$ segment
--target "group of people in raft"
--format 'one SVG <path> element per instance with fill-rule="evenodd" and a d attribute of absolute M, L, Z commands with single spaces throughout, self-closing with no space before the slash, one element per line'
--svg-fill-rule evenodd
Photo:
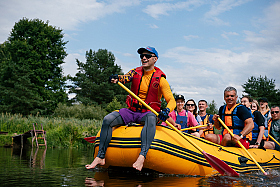
<path fill-rule="evenodd" d="M 185 102 L 184 95 L 179 95 L 174 98 L 164 72 L 154 65 L 159 58 L 158 53 L 154 47 L 149 47 L 137 49 L 141 62 L 141 66 L 133 69 L 124 75 L 111 75 L 108 82 L 115 83 L 119 81 L 122 83 L 132 82 L 131 87 L 131 91 L 158 113 L 158 117 L 145 107 L 136 99 L 129 94 L 126 100 L 128 107 L 111 113 L 105 116 L 101 128 L 99 150 L 92 163 L 85 166 L 88 170 L 94 168 L 98 165 L 104 165 L 106 151 L 112 137 L 112 131 L 113 127 L 121 125 L 126 125 L 130 123 L 139 123 L 144 124 L 141 134 L 141 150 L 138 157 L 131 167 L 141 171 L 144 165 L 145 159 L 156 132 L 156 126 L 160 120 L 164 126 L 166 120 L 179 129 L 183 130 L 188 127 L 208 124 L 202 127 L 186 132 L 224 146 L 239 146 L 237 143 L 238 139 L 246 148 L 254 148 L 275 149 L 280 151 L 279 145 L 268 137 L 268 133 L 279 142 L 280 138 L 280 119 L 279 106 L 268 107 L 268 100 L 264 98 L 259 99 L 260 107 L 256 101 L 247 96 L 242 97 L 241 102 L 237 104 L 237 90 L 233 87 L 227 87 L 224 91 L 224 99 L 226 104 L 220 107 L 218 114 L 211 115 L 206 113 L 207 106 L 207 101 L 201 99 L 198 103 L 199 112 L 197 114 L 197 106 L 194 100 L 190 99 Z M 223 128 L 218 119 L 220 117 L 233 133 L 233 137 Z M 167 103 L 166 108 L 162 109 L 160 100 L 163 96 Z"/>

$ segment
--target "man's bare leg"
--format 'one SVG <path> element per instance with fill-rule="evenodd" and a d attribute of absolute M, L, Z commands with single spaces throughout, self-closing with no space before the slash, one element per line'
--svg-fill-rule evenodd
<path fill-rule="evenodd" d="M 142 170 L 144 164 L 145 158 L 143 155 L 139 155 L 139 156 L 136 161 L 133 165 L 134 168 L 140 171 Z"/>
<path fill-rule="evenodd" d="M 96 167 L 98 165 L 105 165 L 105 159 L 106 158 L 102 159 L 98 157 L 96 157 L 92 163 L 85 166 L 87 170 L 88 169 L 92 169 Z"/>

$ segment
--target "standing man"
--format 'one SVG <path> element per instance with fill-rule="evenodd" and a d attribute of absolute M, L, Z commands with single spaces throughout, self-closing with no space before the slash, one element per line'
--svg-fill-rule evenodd
<path fill-rule="evenodd" d="M 214 125 L 213 116 L 212 114 L 207 114 L 206 111 L 207 107 L 208 109 L 207 101 L 205 100 L 200 100 L 198 103 L 199 112 L 198 113 L 201 118 L 203 125 L 208 125 L 207 127 L 203 129 L 201 128 L 200 132 L 199 130 L 200 136 L 200 137 L 204 137 L 208 134 L 211 133 L 209 134 L 214 134 L 214 130 L 213 123 Z"/>
<path fill-rule="evenodd" d="M 154 47 L 148 47 L 144 48 L 139 48 L 137 51 L 140 55 L 142 66 L 133 69 L 124 75 L 114 75 L 110 76 L 109 81 L 116 84 L 118 80 L 123 83 L 132 82 L 131 91 L 155 110 L 159 113 L 158 118 L 164 122 L 168 117 L 169 112 L 174 110 L 176 104 L 165 75 L 159 68 L 155 67 L 155 64 L 159 58 L 158 53 Z M 94 168 L 97 165 L 105 165 L 105 153 L 112 137 L 112 128 L 118 125 L 125 125 L 131 122 L 140 123 L 144 124 L 141 134 L 141 151 L 136 161 L 133 165 L 134 168 L 141 171 L 148 151 L 155 135 L 157 119 L 156 115 L 143 106 L 138 100 L 129 95 L 128 96 L 126 102 L 129 108 L 121 108 L 118 113 L 115 111 L 104 117 L 100 135 L 100 141 L 98 154 L 91 164 L 84 166 L 88 169 Z M 160 111 L 161 104 L 160 100 L 163 95 L 168 104 L 166 108 Z"/>
<path fill-rule="evenodd" d="M 279 114 L 280 109 L 279 106 L 274 106 L 272 107 L 271 108 L 271 114 L 272 118 L 269 118 L 268 123 L 268 132 L 276 141 L 280 142 L 280 112 Z M 269 149 L 275 149 L 279 151 L 280 151 L 280 147 L 277 143 L 272 140 L 270 141 L 265 141 L 264 148 Z"/>
<path fill-rule="evenodd" d="M 238 96 L 237 95 L 237 90 L 233 87 L 227 87 L 224 91 L 224 99 L 226 103 L 226 105 L 220 107 L 219 111 L 219 115 L 215 114 L 213 117 L 214 122 L 214 126 L 218 129 L 222 126 L 218 120 L 218 117 L 220 117 L 233 133 L 235 137 L 233 137 L 228 133 L 226 129 L 223 129 L 223 135 L 210 134 L 206 135 L 205 139 L 224 146 L 238 146 L 237 142 L 238 140 L 243 144 L 245 148 L 249 149 L 249 143 L 246 137 L 252 130 L 254 128 L 254 124 L 251 113 L 250 112 L 245 106 L 240 104 L 236 104 Z"/>

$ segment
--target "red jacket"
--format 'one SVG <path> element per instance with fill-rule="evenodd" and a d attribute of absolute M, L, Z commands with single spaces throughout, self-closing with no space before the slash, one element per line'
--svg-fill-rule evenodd
<path fill-rule="evenodd" d="M 150 83 L 149 83 L 147 95 L 145 101 L 148 105 L 154 109 L 155 111 L 160 112 L 161 102 L 158 98 L 158 96 L 160 81 L 161 77 L 165 77 L 166 79 L 166 75 L 159 69 L 160 68 L 154 67 L 156 71 L 154 72 L 153 72 Z M 132 81 L 131 90 L 134 94 L 138 96 L 139 91 L 142 79 L 142 77 L 144 73 L 143 67 L 137 67 L 135 71 L 136 72 L 133 77 Z M 143 106 L 135 99 L 130 95 L 127 96 L 126 102 L 129 108 L 133 111 L 138 111 L 145 112 L 149 110 Z"/>

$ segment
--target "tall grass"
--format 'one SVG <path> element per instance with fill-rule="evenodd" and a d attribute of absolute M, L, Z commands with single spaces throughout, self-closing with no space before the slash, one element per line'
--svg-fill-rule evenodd
<path fill-rule="evenodd" d="M 68 106 L 65 104 L 63 104 L 59 103 L 57 108 L 55 110 L 53 116 L 67 118 L 89 119 L 93 119 L 102 120 L 106 114 L 107 113 L 106 110 L 102 109 L 101 106 L 86 106 L 82 104 L 77 104 L 72 106 Z"/>
<path fill-rule="evenodd" d="M 33 129 L 33 123 L 40 125 L 35 129 L 39 130 L 41 128 L 40 124 L 43 124 L 43 127 L 46 132 L 47 142 L 48 147 L 84 147 L 90 145 L 83 138 L 87 136 L 92 136 L 96 135 L 100 128 L 102 124 L 102 120 L 88 119 L 67 118 L 55 117 L 45 117 L 33 116 L 31 115 L 27 117 L 23 116 L 19 114 L 8 114 L 10 113 L 3 114 L 3 112 L 0 116 L 0 131 L 6 131 L 12 136 L 17 134 L 21 134 L 28 131 Z M 4 143 L 1 140 L 0 143 Z"/>

